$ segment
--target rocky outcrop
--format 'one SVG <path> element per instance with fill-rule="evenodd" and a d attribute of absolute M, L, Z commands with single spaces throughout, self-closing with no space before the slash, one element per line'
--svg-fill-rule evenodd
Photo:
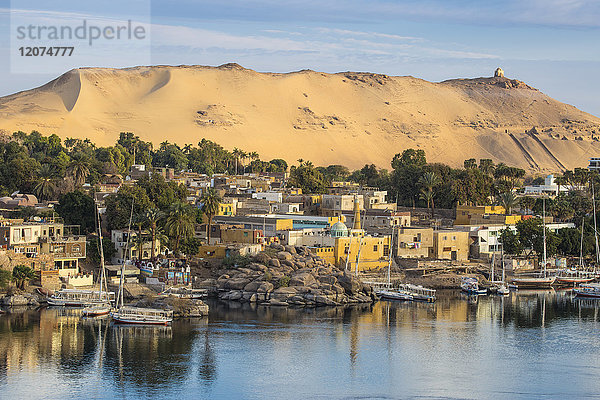
<path fill-rule="evenodd" d="M 0 300 L 0 303 L 5 306 L 11 307 L 26 306 L 38 306 L 39 302 L 35 295 L 28 293 L 9 293 Z"/>
<path fill-rule="evenodd" d="M 377 299 L 371 287 L 362 283 L 358 278 L 315 256 L 306 247 L 283 246 L 274 244 L 264 252 L 257 255 L 246 265 L 239 265 L 218 271 L 216 282 L 219 299 L 275 306 L 300 306 L 304 307 L 331 306 L 364 303 L 370 303 Z"/>

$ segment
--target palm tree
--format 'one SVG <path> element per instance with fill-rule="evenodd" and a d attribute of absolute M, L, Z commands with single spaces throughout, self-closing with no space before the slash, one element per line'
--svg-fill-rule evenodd
<path fill-rule="evenodd" d="M 505 209 L 507 214 L 511 214 L 511 212 L 512 208 L 516 206 L 519 202 L 519 198 L 512 192 L 506 192 L 499 194 L 499 202 Z"/>
<path fill-rule="evenodd" d="M 86 179 L 89 174 L 89 169 L 86 161 L 83 156 L 79 155 L 74 155 L 69 165 L 68 170 L 69 173 L 72 177 L 74 181 L 76 186 L 80 186 L 84 184 Z"/>
<path fill-rule="evenodd" d="M 182 238 L 186 238 L 192 235 L 194 231 L 194 222 L 190 205 L 182 202 L 176 202 L 170 208 L 165 221 L 165 229 L 170 237 L 175 237 L 175 244 L 174 249 L 175 253 L 178 253 L 180 242 Z"/>
<path fill-rule="evenodd" d="M 156 209 L 152 208 L 145 211 L 144 216 L 146 225 L 147 225 L 150 232 L 151 238 L 151 260 L 154 261 L 155 257 L 155 250 L 158 224 L 162 217 L 162 213 Z"/>
<path fill-rule="evenodd" d="M 239 159 L 240 159 L 243 152 L 239 149 L 238 148 L 234 148 L 232 153 L 235 159 L 236 164 L 235 165 L 235 173 L 237 176 L 238 172 L 238 165 Z"/>
<path fill-rule="evenodd" d="M 259 160 L 259 154 L 255 151 L 248 153 L 248 155 L 249 159 L 253 161 Z M 252 168 L 251 172 L 254 172 L 254 169 Z"/>
<path fill-rule="evenodd" d="M 43 164 L 38 172 L 39 179 L 37 183 L 34 188 L 34 192 L 40 200 L 46 200 L 52 196 L 55 192 L 57 188 L 55 183 L 55 179 L 56 175 L 54 169 L 48 164 Z"/>
<path fill-rule="evenodd" d="M 204 194 L 201 200 L 203 204 L 202 209 L 203 213 L 208 217 L 207 234 L 207 243 L 210 244 L 210 227 L 212 224 L 212 220 L 213 216 L 217 214 L 219 207 L 220 203 L 222 200 L 216 191 L 212 188 L 208 188 L 208 189 Z"/>
<path fill-rule="evenodd" d="M 434 199 L 435 195 L 434 188 L 440 184 L 440 179 L 435 173 L 430 171 L 431 172 L 426 172 L 420 177 L 419 182 L 422 188 L 420 197 L 427 202 L 427 206 L 431 208 L 431 216 L 433 219 L 434 213 Z"/>

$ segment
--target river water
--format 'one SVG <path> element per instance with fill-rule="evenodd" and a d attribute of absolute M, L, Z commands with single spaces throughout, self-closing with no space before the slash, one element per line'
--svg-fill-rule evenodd
<path fill-rule="evenodd" d="M 175 321 L 171 327 L 124 327 L 110 324 L 108 319 L 81 319 L 80 310 L 64 309 L 19 310 L 0 316 L 0 398 L 96 399 L 121 398 L 192 399 L 249 399 L 462 398 L 484 399 L 491 398 L 600 398 L 600 302 L 574 299 L 570 292 L 514 292 L 508 297 L 490 297 L 468 298 L 456 292 L 440 293 L 436 304 L 385 302 L 352 308 L 286 309 L 213 302 L 209 319 Z"/>

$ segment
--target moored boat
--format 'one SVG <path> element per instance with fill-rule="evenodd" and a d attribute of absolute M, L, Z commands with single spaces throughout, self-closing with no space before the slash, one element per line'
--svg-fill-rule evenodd
<path fill-rule="evenodd" d="M 477 278 L 473 277 L 463 277 L 460 284 L 461 290 L 469 295 L 483 295 L 487 294 L 487 289 L 483 288 L 480 288 Z"/>
<path fill-rule="evenodd" d="M 519 288 L 528 288 L 532 289 L 537 288 L 549 288 L 554 284 L 556 280 L 556 276 L 533 276 L 513 277 L 512 284 L 516 285 Z"/>
<path fill-rule="evenodd" d="M 589 283 L 585 284 L 581 284 L 576 288 L 573 289 L 573 291 L 577 297 L 584 298 L 600 298 L 600 284 L 596 283 Z"/>
<path fill-rule="evenodd" d="M 381 290 L 376 293 L 380 298 L 389 300 L 410 301 L 414 300 L 413 296 L 410 294 L 398 291 L 392 290 Z"/>
<path fill-rule="evenodd" d="M 117 323 L 147 325 L 167 325 L 171 323 L 173 319 L 173 311 L 157 309 L 126 306 L 121 306 L 118 310 L 111 313 L 112 319 Z"/>
<path fill-rule="evenodd" d="M 100 305 L 104 305 L 115 300 L 115 293 L 113 292 L 88 290 L 72 289 L 63 289 L 56 292 L 47 299 L 48 304 L 52 306 L 81 307 Z"/>

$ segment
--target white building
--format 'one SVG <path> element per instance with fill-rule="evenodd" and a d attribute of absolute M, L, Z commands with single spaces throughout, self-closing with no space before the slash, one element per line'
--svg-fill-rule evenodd
<path fill-rule="evenodd" d="M 281 203 L 283 199 L 283 194 L 280 192 L 258 192 L 256 193 L 252 193 L 252 198 L 257 199 L 268 200 L 266 201 L 272 202 Z"/>
<path fill-rule="evenodd" d="M 523 193 L 526 195 L 544 195 L 557 196 L 561 192 L 566 192 L 571 189 L 569 186 L 563 185 L 560 186 L 555 183 L 555 179 L 553 175 L 547 175 L 545 178 L 544 185 L 536 185 L 526 186 Z"/>

